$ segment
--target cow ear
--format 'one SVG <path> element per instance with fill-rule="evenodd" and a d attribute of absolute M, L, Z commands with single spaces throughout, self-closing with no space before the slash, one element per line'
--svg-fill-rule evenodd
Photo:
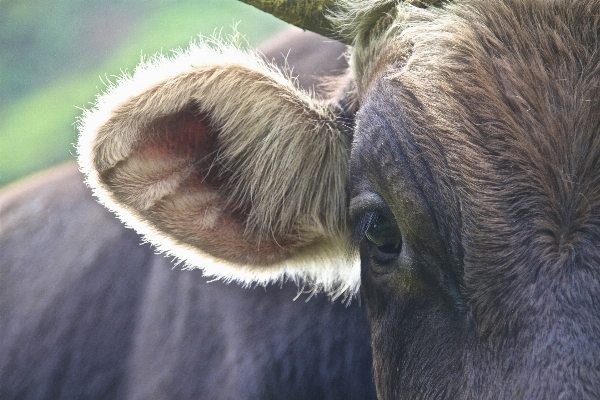
<path fill-rule="evenodd" d="M 292 279 L 331 292 L 356 291 L 359 279 L 358 264 L 347 255 L 346 179 L 349 167 L 350 135 L 339 121 L 335 107 L 298 89 L 286 75 L 257 56 L 229 46 L 198 44 L 172 58 L 158 57 L 138 66 L 133 76 L 122 77 L 101 96 L 93 109 L 86 111 L 79 122 L 80 136 L 78 148 L 80 166 L 100 201 L 162 251 L 175 256 L 188 266 L 200 268 L 209 276 L 250 283 L 266 283 L 277 280 Z"/>

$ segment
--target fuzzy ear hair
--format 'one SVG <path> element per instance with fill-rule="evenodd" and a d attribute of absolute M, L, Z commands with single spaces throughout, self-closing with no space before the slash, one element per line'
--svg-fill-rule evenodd
<path fill-rule="evenodd" d="M 182 260 L 189 268 L 201 268 L 206 275 L 243 282 L 264 284 L 274 281 L 290 279 L 333 294 L 356 292 L 360 281 L 358 263 L 347 254 L 346 182 L 349 166 L 350 136 L 338 122 L 335 107 L 298 89 L 286 75 L 257 56 L 226 45 L 209 46 L 201 42 L 172 58 L 158 57 L 140 65 L 132 76 L 122 77 L 99 98 L 94 109 L 86 111 L 79 122 L 80 137 L 78 145 L 79 162 L 89 184 L 102 203 L 161 250 Z"/>

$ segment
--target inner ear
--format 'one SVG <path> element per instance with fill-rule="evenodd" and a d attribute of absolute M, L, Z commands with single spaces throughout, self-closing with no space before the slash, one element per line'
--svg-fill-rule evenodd
<path fill-rule="evenodd" d="M 190 104 L 179 112 L 156 119 L 143 128 L 142 140 L 134 143 L 128 156 L 100 173 L 100 181 L 110 188 L 116 202 L 134 211 L 138 217 L 161 232 L 167 232 L 170 239 L 183 246 L 201 249 L 215 257 L 243 264 L 271 264 L 286 258 L 293 249 L 307 243 L 296 243 L 289 237 L 279 237 L 263 238 L 247 229 L 245 216 L 249 213 L 250 203 L 231 202 L 226 182 L 230 182 L 231 172 L 220 161 L 219 129 L 214 126 L 207 115 L 199 111 L 195 104 Z"/>
<path fill-rule="evenodd" d="M 200 112 L 196 106 L 192 104 L 175 114 L 166 116 L 158 119 L 148 126 L 146 134 L 141 135 L 147 137 L 147 141 L 137 143 L 133 148 L 132 154 L 143 159 L 148 163 L 156 162 L 163 163 L 173 161 L 175 168 L 169 173 L 176 174 L 181 167 L 189 175 L 186 179 L 194 181 L 189 183 L 189 187 L 198 184 L 217 190 L 223 186 L 223 182 L 227 177 L 227 173 L 218 162 L 219 145 L 218 140 L 218 131 L 210 120 L 207 114 Z M 157 175 L 156 179 L 165 179 Z"/>

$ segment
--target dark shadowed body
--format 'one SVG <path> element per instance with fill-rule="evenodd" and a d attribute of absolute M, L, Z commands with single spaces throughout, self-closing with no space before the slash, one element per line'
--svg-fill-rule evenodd
<path fill-rule="evenodd" d="M 0 399 L 367 399 L 376 397 L 372 380 L 369 332 L 364 308 L 355 301 L 348 307 L 319 295 L 306 302 L 306 294 L 294 301 L 299 289 L 290 283 L 249 289 L 216 281 L 207 283 L 200 271 L 183 271 L 147 244 L 141 244 L 140 236 L 124 226 L 93 198 L 75 164 L 66 164 L 5 189 L 0 196 Z M 281 54 L 289 54 L 289 62 L 305 87 L 316 84 L 315 76 L 343 70 L 346 66 L 341 44 L 295 30 L 265 47 L 266 58 L 282 61 Z"/>

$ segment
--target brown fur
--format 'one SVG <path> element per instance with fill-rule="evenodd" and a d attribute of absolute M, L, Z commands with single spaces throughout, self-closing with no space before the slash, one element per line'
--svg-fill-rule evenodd
<path fill-rule="evenodd" d="M 352 156 L 355 195 L 372 190 L 384 198 L 405 235 L 404 248 L 388 276 L 377 276 L 376 263 L 363 256 L 363 286 L 372 326 L 375 373 L 381 398 L 597 398 L 600 394 L 600 312 L 596 300 L 600 295 L 600 259 L 597 246 L 600 232 L 600 1 L 504 1 L 457 1 L 438 9 L 424 10 L 398 5 L 397 17 L 379 37 L 366 30 L 353 53 L 352 63 L 358 83 L 360 104 Z M 422 212 L 430 218 L 414 217 Z"/>
<path fill-rule="evenodd" d="M 600 206 L 600 170 L 597 162 L 600 151 L 600 28 L 598 3 L 553 1 L 553 8 L 542 2 L 511 2 L 510 7 L 493 7 L 476 3 L 471 7 L 458 5 L 448 7 L 454 15 L 401 32 L 403 39 L 412 44 L 409 58 L 398 64 L 388 64 L 380 79 L 403 87 L 398 100 L 415 130 L 414 136 L 420 146 L 427 149 L 425 156 L 439 180 L 451 186 L 442 189 L 461 203 L 465 254 L 499 254 L 481 251 L 481 247 L 492 247 L 488 220 L 516 221 L 504 227 L 502 232 L 519 232 L 513 242 L 498 243 L 495 248 L 504 249 L 502 258 L 515 265 L 515 251 L 528 234 L 536 237 L 535 245 L 544 255 L 542 263 L 556 262 L 566 253 L 584 250 L 586 232 L 595 232 L 598 221 L 594 211 Z M 584 16 L 595 16 L 596 20 L 583 26 L 593 29 L 580 31 L 573 29 Z M 517 217 L 534 209 L 539 216 L 526 222 Z M 495 265 L 497 260 L 486 259 L 481 265 Z M 471 275 L 485 271 L 467 271 L 467 285 Z M 540 12 L 539 23 L 528 24 Z M 388 46 L 381 53 L 392 52 Z M 504 241 L 504 234 L 497 238 Z"/>

